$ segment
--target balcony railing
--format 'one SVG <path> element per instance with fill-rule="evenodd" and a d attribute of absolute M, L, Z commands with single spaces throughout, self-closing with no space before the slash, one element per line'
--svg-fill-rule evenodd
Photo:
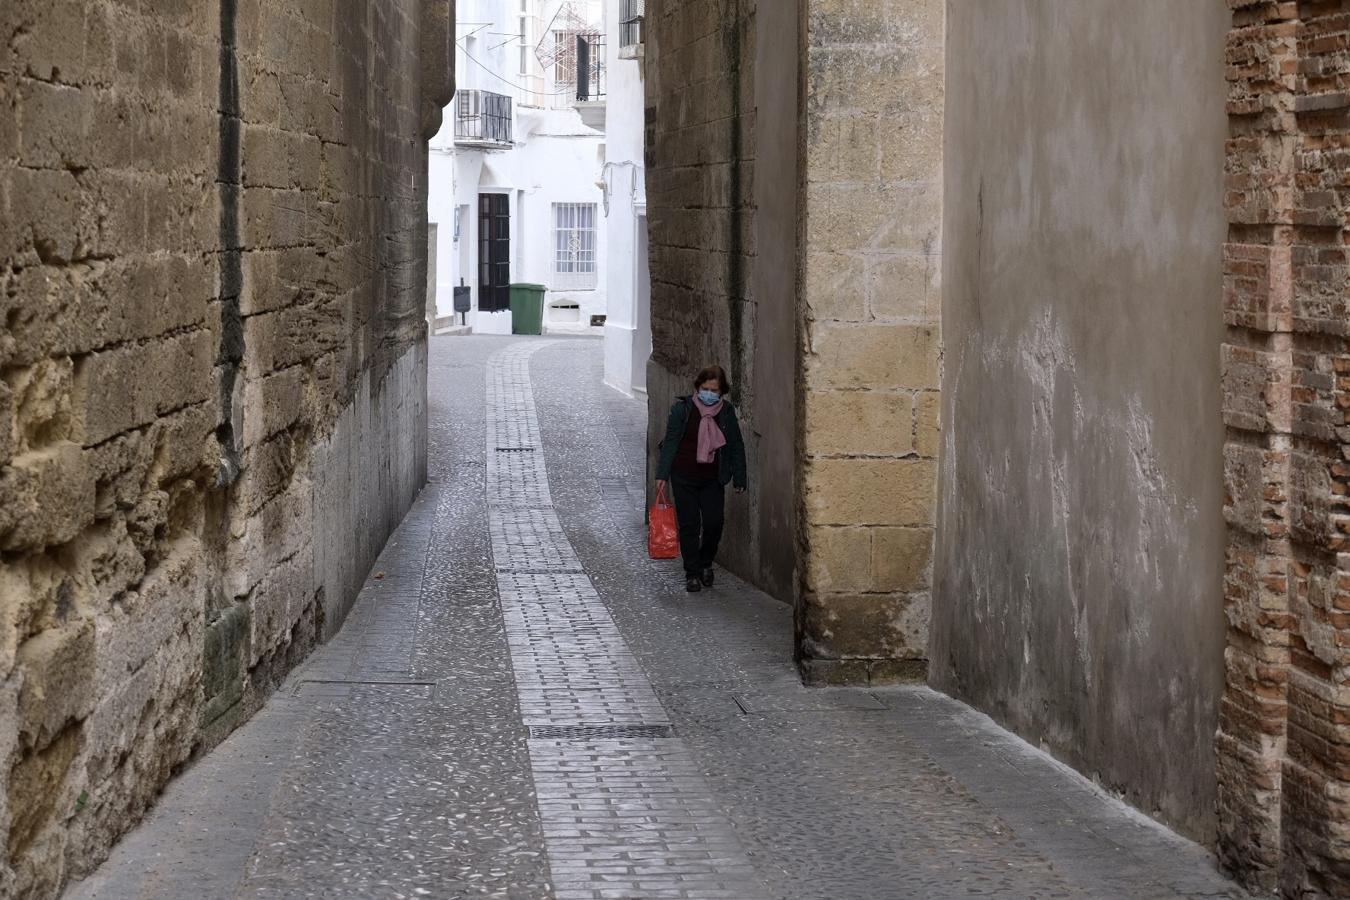
<path fill-rule="evenodd" d="M 605 100 L 604 55 L 605 45 L 598 35 L 578 35 L 577 39 L 576 62 L 573 82 L 576 87 L 575 99 L 579 102 L 593 102 Z"/>
<path fill-rule="evenodd" d="M 512 130 L 512 99 L 508 96 L 480 90 L 462 90 L 457 92 L 456 101 L 455 139 L 458 144 L 505 147 L 513 145 Z"/>
<path fill-rule="evenodd" d="M 645 10 L 645 0 L 621 0 L 620 15 L 620 49 L 625 50 L 643 44 L 642 28 Z"/>
<path fill-rule="evenodd" d="M 556 54 L 554 81 L 559 89 L 557 97 L 563 102 L 559 106 L 566 106 L 576 102 L 589 102 L 603 100 L 605 95 L 604 60 L 604 43 L 599 32 L 559 32 L 554 35 L 559 48 Z"/>

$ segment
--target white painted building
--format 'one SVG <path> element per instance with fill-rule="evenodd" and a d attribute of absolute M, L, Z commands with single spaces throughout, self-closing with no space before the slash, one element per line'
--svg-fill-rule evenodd
<path fill-rule="evenodd" d="M 650 283 L 647 261 L 647 229 L 644 160 L 644 102 L 643 89 L 644 45 L 642 39 L 644 0 L 605 0 L 605 37 L 607 89 L 607 135 L 602 179 L 604 198 L 609 313 L 605 326 L 605 382 L 626 394 L 644 394 L 646 389 L 646 365 L 652 349 L 650 326 Z"/>
<path fill-rule="evenodd" d="M 476 333 L 512 333 L 508 284 L 531 283 L 546 286 L 543 326 L 546 333 L 602 333 L 606 313 L 607 230 L 603 226 L 601 175 L 605 159 L 605 52 L 603 46 L 603 0 L 458 0 L 456 6 L 457 92 L 438 135 L 431 141 L 429 213 L 434 251 L 436 323 L 439 327 L 462 321 L 455 311 L 455 287 L 467 287 L 469 310 L 463 318 Z"/>

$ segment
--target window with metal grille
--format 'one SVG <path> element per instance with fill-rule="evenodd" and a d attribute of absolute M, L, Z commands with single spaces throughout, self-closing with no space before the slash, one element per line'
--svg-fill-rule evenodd
<path fill-rule="evenodd" d="M 459 90 L 457 94 L 455 137 L 457 142 L 473 143 L 512 144 L 512 101 L 510 97 L 487 91 L 471 90 Z"/>
<path fill-rule="evenodd" d="M 554 78 L 556 84 L 563 85 L 575 85 L 577 80 L 577 73 L 575 49 L 579 33 L 572 31 L 561 31 L 555 33 L 554 37 L 557 45 L 556 58 L 556 64 Z"/>
<path fill-rule="evenodd" d="M 555 249 L 552 286 L 554 290 L 594 290 L 597 285 L 596 222 L 597 206 L 592 203 L 555 203 L 554 207 L 555 229 Z"/>
<path fill-rule="evenodd" d="M 645 10 L 645 0 L 621 0 L 620 25 L 620 47 L 632 47 L 643 43 L 642 28 Z"/>

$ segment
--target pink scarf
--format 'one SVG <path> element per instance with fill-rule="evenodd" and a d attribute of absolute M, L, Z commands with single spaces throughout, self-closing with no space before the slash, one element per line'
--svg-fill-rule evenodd
<path fill-rule="evenodd" d="M 715 421 L 715 417 L 723 407 L 723 400 L 712 406 L 706 406 L 695 396 L 690 398 L 701 417 L 698 433 L 696 457 L 697 463 L 706 464 L 713 462 L 715 452 L 726 444 L 725 436 Z"/>

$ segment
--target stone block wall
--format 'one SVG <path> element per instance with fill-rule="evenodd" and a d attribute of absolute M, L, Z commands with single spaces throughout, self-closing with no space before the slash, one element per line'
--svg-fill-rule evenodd
<path fill-rule="evenodd" d="M 797 614 L 798 656 L 807 681 L 860 683 L 924 679 L 926 669 L 936 482 L 940 363 L 944 6 L 943 0 L 807 0 L 804 7 L 803 190 L 800 237 L 802 325 L 800 340 L 802 396 L 799 459 L 802 572 Z"/>
<path fill-rule="evenodd" d="M 50 897 L 101 860 L 112 843 L 144 813 L 173 772 L 242 721 L 315 642 L 338 628 L 370 563 L 425 477 L 425 140 L 452 88 L 444 0 L 380 0 L 354 8 L 334 0 L 281 4 L 242 0 L 193 5 L 171 0 L 11 0 L 0 10 L 0 298 L 0 836 L 0 896 Z"/>
<path fill-rule="evenodd" d="M 1218 736 L 1219 850 L 1223 863 L 1254 885 L 1279 888 L 1285 896 L 1342 896 L 1350 893 L 1350 559 L 1347 552 L 1350 439 L 1350 358 L 1346 229 L 1350 195 L 1350 13 L 1342 3 L 1229 0 L 1233 18 L 1226 51 L 1229 128 L 1225 186 L 1229 236 L 1224 248 L 1224 317 L 1228 330 L 1223 348 L 1224 480 L 1228 539 L 1224 601 L 1227 618 L 1226 681 Z"/>
<path fill-rule="evenodd" d="M 809 680 L 862 682 L 922 677 L 926 654 L 929 573 L 933 529 L 939 357 L 938 250 L 941 211 L 942 7 L 941 1 L 756 3 L 751 0 L 651 4 L 648 8 L 648 202 L 651 242 L 653 357 L 649 373 L 651 448 L 654 453 L 671 400 L 705 361 L 727 365 L 746 424 L 752 487 L 745 501 L 732 500 L 724 562 L 785 601 L 797 602 L 798 656 Z"/>
<path fill-rule="evenodd" d="M 1350 894 L 1350 575 L 1347 570 L 1350 354 L 1347 350 L 1346 172 L 1350 172 L 1350 14 L 1338 0 L 1208 0 L 1197 3 L 1023 0 L 1001 2 L 657 0 L 649 3 L 648 162 L 653 281 L 652 450 L 671 398 L 704 361 L 723 361 L 738 381 L 756 468 L 778 474 L 737 509 L 724 560 L 797 608 L 798 660 L 811 681 L 881 681 L 921 674 L 931 653 L 933 684 L 971 701 L 1179 830 L 1217 844 L 1223 864 L 1253 884 L 1301 897 Z M 777 455 L 785 420 L 792 426 L 790 475 Z M 795 71 L 780 57 L 795 42 Z"/>
<path fill-rule="evenodd" d="M 784 489 L 758 477 L 761 403 L 782 403 L 791 385 L 778 385 L 764 398 L 753 351 L 757 318 L 763 314 L 751 287 L 755 261 L 755 72 L 757 33 L 756 0 L 655 0 L 646 5 L 646 157 L 652 344 L 647 380 L 650 403 L 650 444 L 653 456 L 675 396 L 692 394 L 692 378 L 705 364 L 722 364 L 731 381 L 752 468 L 749 494 L 728 496 L 728 528 L 723 561 L 757 583 L 791 581 L 766 570 L 761 560 L 758 507 L 763 492 Z M 780 298 L 778 315 L 792 317 L 792 298 Z"/>

